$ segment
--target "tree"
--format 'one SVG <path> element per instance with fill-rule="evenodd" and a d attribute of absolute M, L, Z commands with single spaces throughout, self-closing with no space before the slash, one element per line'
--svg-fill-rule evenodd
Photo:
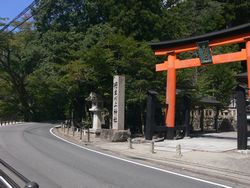
<path fill-rule="evenodd" d="M 151 40 L 159 37 L 161 30 L 162 4 L 161 0 L 151 0 L 145 1 L 141 0 L 131 1 L 109 0 L 69 0 L 58 0 L 54 1 L 48 0 L 41 0 L 36 10 L 34 10 L 36 25 L 39 31 L 45 32 L 49 30 L 58 31 L 67 31 L 86 32 L 89 27 L 102 23 L 108 23 L 119 30 L 127 36 L 131 36 L 139 40 Z"/>
<path fill-rule="evenodd" d="M 213 96 L 225 106 L 228 105 L 232 96 L 233 90 L 237 83 L 235 77 L 236 74 L 239 70 L 239 66 L 236 64 L 233 64 L 229 65 L 221 65 L 211 66 L 210 68 L 203 72 L 203 75 L 199 77 L 197 84 L 197 91 L 200 95 L 201 96 Z"/>
<path fill-rule="evenodd" d="M 6 119 L 16 119 L 21 117 L 21 115 L 18 108 L 19 107 L 18 104 L 19 104 L 18 100 L 15 95 L 13 89 L 8 81 L 1 78 L 0 79 L 0 114 L 1 120 Z M 1 74 L 5 74 L 2 72 L 0 72 Z"/>
<path fill-rule="evenodd" d="M 250 2 L 246 0 L 239 0 L 241 1 L 233 0 L 220 0 L 218 1 L 224 4 L 223 8 L 224 7 L 223 17 L 225 18 L 225 23 L 226 27 L 231 27 L 243 24 L 250 22 Z"/>
<path fill-rule="evenodd" d="M 19 108 L 23 115 L 25 120 L 28 121 L 32 120 L 32 115 L 34 112 L 32 108 L 32 99 L 27 90 L 26 86 L 27 77 L 34 69 L 39 62 L 40 56 L 40 51 L 37 47 L 33 42 L 34 37 L 35 37 L 34 33 L 30 31 L 31 32 L 21 32 L 17 34 L 10 36 L 6 36 L 6 34 L 2 33 L 0 38 L 2 39 L 0 49 L 1 53 L 0 60 L 0 71 L 4 74 L 1 74 L 1 78 L 6 81 L 10 83 L 12 88 L 15 93 L 19 103 L 20 103 L 20 108 Z"/>
<path fill-rule="evenodd" d="M 7 20 L 7 18 L 4 18 L 0 17 L 0 27 L 4 26 L 5 24 L 4 20 L 5 22 Z"/>
<path fill-rule="evenodd" d="M 74 69 L 71 67 L 73 61 L 77 60 L 77 56 L 76 52 L 80 49 L 84 36 L 82 33 L 68 32 L 56 32 L 50 31 L 46 33 L 40 33 L 37 35 L 41 36 L 37 39 L 37 43 L 39 43 L 39 48 L 41 48 L 41 52 L 43 55 L 42 61 L 33 73 L 29 75 L 28 83 L 28 87 L 31 94 L 32 94 L 36 111 L 36 119 L 38 120 L 61 119 L 65 119 L 65 114 L 68 118 L 72 117 L 66 112 L 70 111 L 67 108 L 72 101 L 72 88 L 74 88 L 74 85 L 72 85 L 71 78 L 74 80 L 77 78 L 72 78 L 74 76 L 66 76 L 73 73 Z M 38 82 L 40 86 L 36 86 Z"/>
<path fill-rule="evenodd" d="M 162 35 L 162 39 L 177 39 L 200 35 L 217 30 L 223 29 L 225 25 L 225 21 L 223 15 L 223 4 L 217 1 L 211 0 L 188 0 L 178 3 L 165 11 L 164 11 Z"/>
<path fill-rule="evenodd" d="M 248 7 L 246 1 L 237 2 L 235 1 L 220 1 L 210 0 L 206 1 L 190 0 L 180 2 L 176 2 L 165 11 L 164 21 L 165 25 L 163 26 L 165 29 L 164 38 L 169 39 L 177 39 L 200 35 L 211 32 L 227 28 L 229 24 L 234 25 L 235 20 L 241 19 L 241 23 L 246 23 L 248 18 L 243 18 L 238 14 L 236 13 L 239 7 Z M 206 95 L 214 96 L 221 102 L 226 105 L 229 101 L 232 90 L 236 83 L 234 76 L 240 69 L 238 65 L 228 65 L 224 66 L 210 66 L 191 69 L 179 70 L 177 73 L 177 84 L 179 88 L 188 89 L 187 85 L 192 93 L 192 98 L 198 98 L 202 96 L 208 96 Z M 238 45 L 213 49 L 213 53 L 226 53 L 235 50 L 239 50 Z M 190 54 L 181 54 L 180 58 L 189 58 L 196 57 L 195 52 Z M 247 9 L 244 13 L 248 13 Z M 229 13 L 233 10 L 233 14 Z"/>
<path fill-rule="evenodd" d="M 105 102 L 105 107 L 111 112 L 112 94 L 112 79 L 115 74 L 122 74 L 126 76 L 126 107 L 128 124 L 137 124 L 132 128 L 142 130 L 141 126 L 144 120 L 146 89 L 156 89 L 160 94 L 160 99 L 164 104 L 165 92 L 165 74 L 155 73 L 154 68 L 156 60 L 148 44 L 141 41 L 180 39 L 198 35 L 225 28 L 232 25 L 249 21 L 248 17 L 242 17 L 240 13 L 248 14 L 249 3 L 245 1 L 201 0 L 154 0 L 144 1 L 140 0 L 130 1 L 106 0 L 41 0 L 33 12 L 35 20 L 35 29 L 29 23 L 10 36 L 0 34 L 1 61 L 0 66 L 0 85 L 5 86 L 9 83 L 11 87 L 6 87 L 0 96 L 0 101 L 3 106 L 0 110 L 12 113 L 15 105 L 27 120 L 40 120 L 69 118 L 73 115 L 74 123 L 78 124 L 86 115 L 87 105 L 85 101 L 90 92 L 95 92 L 102 96 Z M 177 78 L 178 86 L 186 90 L 191 88 L 197 94 L 192 96 L 214 95 L 225 104 L 230 91 L 234 84 L 233 76 L 240 68 L 236 66 L 230 66 L 226 68 L 220 66 L 215 71 L 213 67 L 202 67 L 198 69 L 184 70 L 179 70 Z M 178 58 L 194 57 L 195 53 L 183 54 Z M 218 53 L 228 51 L 232 49 L 217 49 Z M 222 76 L 231 82 L 222 82 Z M 6 93 L 11 93 L 7 98 Z M 8 103 L 11 108 L 7 109 Z M 223 95 L 218 94 L 223 91 Z"/>
<path fill-rule="evenodd" d="M 83 49 L 80 60 L 83 64 L 87 64 L 93 68 L 92 75 L 95 78 L 91 81 L 95 87 L 91 88 L 96 92 L 103 96 L 107 104 L 107 108 L 111 113 L 112 91 L 112 82 L 113 76 L 117 74 L 126 76 L 126 94 L 127 116 L 127 123 L 134 132 L 136 126 L 142 132 L 141 124 L 144 124 L 145 106 L 145 102 L 147 90 L 156 87 L 155 74 L 154 67 L 155 63 L 155 59 L 154 55 L 149 47 L 146 43 L 137 42 L 132 38 L 128 38 L 120 34 L 115 32 L 107 25 L 100 24 L 90 28 L 88 33 L 85 38 L 85 43 L 88 48 Z M 132 116 L 136 111 L 138 115 L 132 118 Z"/>

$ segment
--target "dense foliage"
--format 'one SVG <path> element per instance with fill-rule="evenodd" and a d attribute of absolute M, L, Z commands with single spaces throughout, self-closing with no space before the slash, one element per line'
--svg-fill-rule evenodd
<path fill-rule="evenodd" d="M 144 123 L 146 93 L 148 89 L 153 89 L 159 92 L 160 98 L 164 103 L 165 83 L 165 73 L 155 73 L 154 69 L 156 62 L 160 62 L 164 59 L 156 59 L 147 42 L 154 41 L 176 39 L 194 36 L 250 22 L 250 1 L 220 0 L 150 0 L 146 1 L 140 0 L 127 1 L 119 0 L 41 0 L 37 8 L 33 10 L 35 29 L 28 24 L 17 32 L 12 34 L 6 32 L 0 33 L 0 118 L 7 118 L 23 117 L 26 121 L 38 121 L 64 119 L 73 117 L 75 124 L 78 125 L 82 120 L 87 118 L 89 105 L 86 99 L 91 92 L 96 92 L 103 97 L 106 110 L 111 114 L 112 100 L 112 80 L 114 75 L 121 74 L 126 75 L 126 125 L 135 131 L 142 131 L 141 127 Z M 186 92 L 191 92 L 193 97 L 198 98 L 202 96 L 214 96 L 225 105 L 229 102 L 232 89 L 235 85 L 234 77 L 241 69 L 240 64 L 204 68 L 184 70 L 178 71 L 178 87 Z M 225 48 L 216 49 L 215 52 L 234 50 L 240 46 L 229 46 Z M 1 18 L 0 26 L 6 21 Z"/>

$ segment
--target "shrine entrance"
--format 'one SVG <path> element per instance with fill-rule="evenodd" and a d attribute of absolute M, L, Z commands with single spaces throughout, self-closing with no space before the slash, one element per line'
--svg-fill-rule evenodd
<path fill-rule="evenodd" d="M 247 65 L 248 83 L 248 88 L 250 88 L 250 23 L 228 29 L 210 33 L 203 35 L 189 38 L 185 39 L 166 41 L 161 42 L 157 43 L 151 43 L 150 46 L 154 51 L 156 56 L 167 56 L 167 60 L 162 63 L 156 65 L 156 71 L 167 71 L 166 84 L 166 111 L 165 124 L 168 130 L 167 132 L 168 138 L 173 139 L 174 135 L 175 121 L 176 99 L 176 70 L 181 69 L 196 67 L 229 63 L 233 63 L 237 62 L 246 61 Z M 240 44 L 240 43 L 245 45 L 240 51 L 223 54 L 224 53 L 215 55 L 213 53 L 214 48 L 231 44 Z M 178 54 L 192 51 L 198 52 L 198 58 L 184 59 L 185 60 L 178 59 Z M 246 126 L 248 125 L 240 125 L 238 122 L 238 127 Z M 248 97 L 250 97 L 250 90 L 248 90 Z M 246 132 L 243 136 L 248 134 Z M 240 137 L 243 135 L 237 135 Z"/>

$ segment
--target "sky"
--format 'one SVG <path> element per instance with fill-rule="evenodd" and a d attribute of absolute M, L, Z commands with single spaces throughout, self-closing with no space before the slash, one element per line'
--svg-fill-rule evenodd
<path fill-rule="evenodd" d="M 10 20 L 14 18 L 29 5 L 34 1 L 32 0 L 0 0 L 0 17 L 5 18 L 9 18 Z"/>

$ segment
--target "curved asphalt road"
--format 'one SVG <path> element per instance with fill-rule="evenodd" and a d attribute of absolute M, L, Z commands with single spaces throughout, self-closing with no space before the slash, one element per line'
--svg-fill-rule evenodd
<path fill-rule="evenodd" d="M 188 188 L 201 188 L 220 187 L 217 186 L 170 174 L 123 161 L 108 157 L 79 148 L 63 141 L 50 134 L 49 129 L 54 126 L 52 124 L 32 123 L 28 123 L 23 125 L 0 127 L 0 157 L 11 165 L 29 179 L 37 182 L 40 186 L 40 188 L 57 188 L 61 187 L 66 188 L 169 188 L 179 188 L 183 187 Z"/>

